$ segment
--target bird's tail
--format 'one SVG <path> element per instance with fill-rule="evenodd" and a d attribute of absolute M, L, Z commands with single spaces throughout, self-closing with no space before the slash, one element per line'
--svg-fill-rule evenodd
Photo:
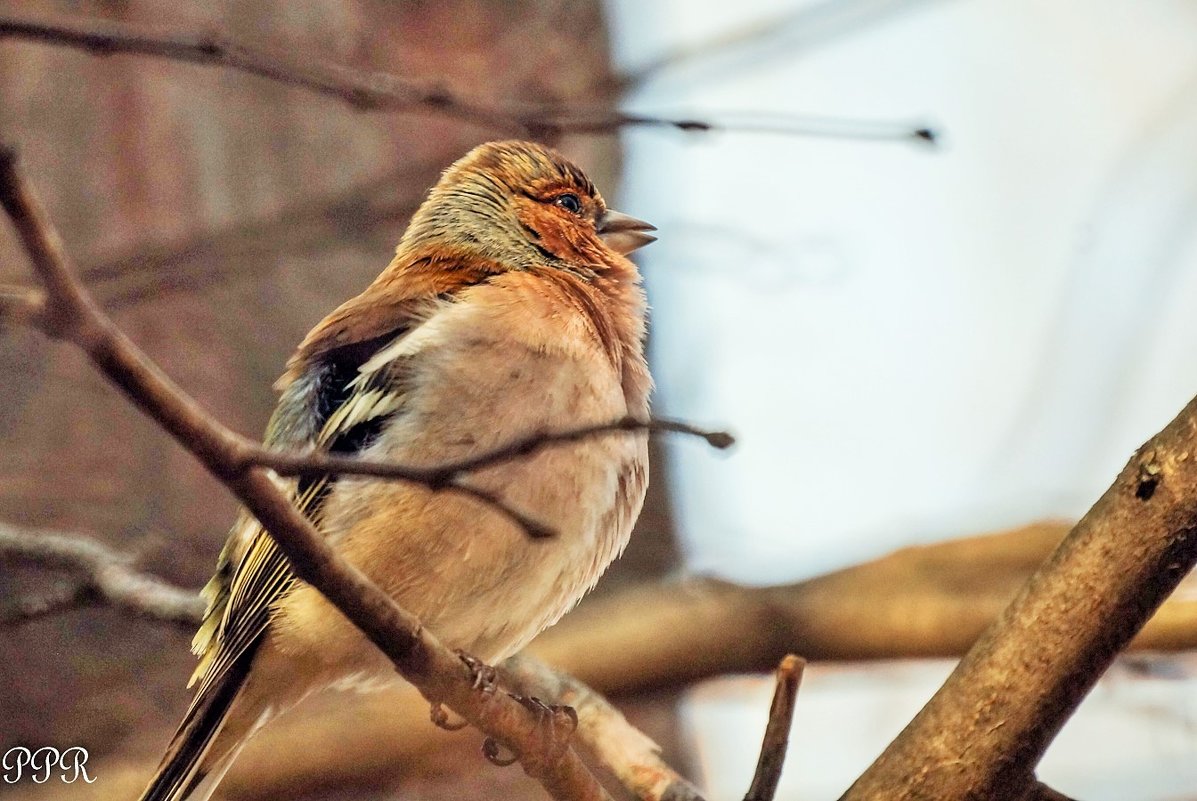
<path fill-rule="evenodd" d="M 238 721 L 228 728 L 230 709 L 238 697 L 248 675 L 255 649 L 250 648 L 233 662 L 216 681 L 197 695 L 175 734 L 155 775 L 141 796 L 140 801 L 207 801 L 250 733 L 255 727 Z M 239 709 L 238 718 L 244 717 Z"/>

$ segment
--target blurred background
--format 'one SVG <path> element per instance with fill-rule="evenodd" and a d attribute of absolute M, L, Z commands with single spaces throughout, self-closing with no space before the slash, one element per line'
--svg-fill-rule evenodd
<path fill-rule="evenodd" d="M 753 586 L 797 582 L 908 546 L 1082 515 L 1132 453 L 1197 391 L 1197 6 L 1183 2 L 924 0 L 505 2 L 57 2 L 0 3 L 0 14 L 37 14 L 219 30 L 253 45 L 434 84 L 491 103 L 597 106 L 713 122 L 726 129 L 704 133 L 639 128 L 553 140 L 589 172 L 614 206 L 657 224 L 661 240 L 638 255 L 653 307 L 651 347 L 659 413 L 736 431 L 740 445 L 726 457 L 679 439 L 655 453 L 653 492 L 630 551 L 600 586 L 598 599 L 650 581 L 702 574 Z M 270 384 L 303 332 L 382 269 L 414 206 L 442 168 L 494 131 L 427 113 L 357 113 L 337 101 L 222 69 L 128 56 L 104 57 L 11 40 L 0 42 L 0 137 L 17 142 L 84 278 L 121 325 L 178 382 L 235 429 L 256 436 L 274 404 Z M 91 372 L 71 350 L 8 329 L 0 340 L 0 520 L 81 532 L 138 557 L 139 566 L 189 588 L 206 580 L 235 507 L 216 483 Z M 191 661 L 185 631 L 100 610 L 83 610 L 0 629 L 0 752 L 15 744 L 85 745 L 92 751 L 98 784 L 55 788 L 56 798 L 126 797 L 145 776 L 185 706 Z M 1141 657 L 1114 667 L 1049 752 L 1041 777 L 1082 799 L 1197 799 L 1197 694 L 1190 657 Z M 803 686 L 781 799 L 836 798 L 914 714 L 952 668 L 948 659 L 813 665 Z M 620 703 L 715 800 L 741 797 L 752 774 L 772 681 L 742 675 L 622 698 Z M 461 739 L 387 772 L 361 755 L 369 789 L 309 781 L 310 798 L 543 797 L 522 775 L 486 766 Z M 0 564 L 0 602 L 41 591 L 46 571 Z M 0 233 L 0 281 L 28 281 L 24 261 L 10 235 Z M 276 742 L 305 742 L 305 722 L 331 712 L 317 704 Z M 938 133 L 935 146 L 903 133 L 924 126 Z M 229 797 L 254 797 L 233 771 Z"/>

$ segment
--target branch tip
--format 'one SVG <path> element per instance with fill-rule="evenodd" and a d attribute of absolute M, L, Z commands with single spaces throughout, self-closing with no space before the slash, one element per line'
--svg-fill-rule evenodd
<path fill-rule="evenodd" d="M 928 127 L 915 129 L 912 133 L 913 138 L 934 146 L 939 144 L 940 135 L 936 130 Z"/>
<path fill-rule="evenodd" d="M 744 801 L 773 801 L 778 786 L 786 755 L 796 699 L 806 663 L 804 659 L 793 654 L 789 654 L 781 660 L 776 671 L 776 686 L 770 709 L 769 717 L 755 774 Z"/>

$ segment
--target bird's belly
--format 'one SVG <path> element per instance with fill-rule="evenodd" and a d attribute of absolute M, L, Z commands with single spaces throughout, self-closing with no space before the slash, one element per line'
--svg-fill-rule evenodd
<path fill-rule="evenodd" d="M 462 649 L 485 660 L 497 660 L 516 651 L 575 604 L 625 546 L 647 486 L 647 448 L 645 435 L 617 433 L 557 446 L 467 475 L 462 481 L 497 494 L 508 505 L 555 529 L 553 538 L 535 539 L 501 512 L 450 489 L 435 491 L 415 485 L 366 479 L 339 478 L 326 503 L 322 527 L 342 552 L 449 647 Z M 557 431 L 618 419 L 628 413 L 616 376 L 597 376 L 570 358 L 546 365 L 544 354 L 504 354 L 503 369 L 459 355 L 447 360 L 455 374 L 437 376 L 431 387 L 417 388 L 405 414 L 386 430 L 365 456 L 425 466 L 489 451 L 536 431 Z M 272 626 L 290 650 L 318 651 L 341 671 L 367 675 L 387 668 L 341 615 L 327 615 L 327 602 L 305 586 L 285 601 Z"/>

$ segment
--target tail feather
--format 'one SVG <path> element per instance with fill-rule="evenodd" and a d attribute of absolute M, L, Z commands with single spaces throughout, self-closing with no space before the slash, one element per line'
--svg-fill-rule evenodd
<path fill-rule="evenodd" d="M 244 685 L 256 648 L 252 647 L 241 654 L 209 690 L 197 695 L 175 734 L 155 775 L 141 796 L 140 801 L 207 801 L 219 780 L 240 748 L 240 742 L 221 743 L 221 753 L 212 753 L 213 747 L 225 726 L 229 710 Z"/>

